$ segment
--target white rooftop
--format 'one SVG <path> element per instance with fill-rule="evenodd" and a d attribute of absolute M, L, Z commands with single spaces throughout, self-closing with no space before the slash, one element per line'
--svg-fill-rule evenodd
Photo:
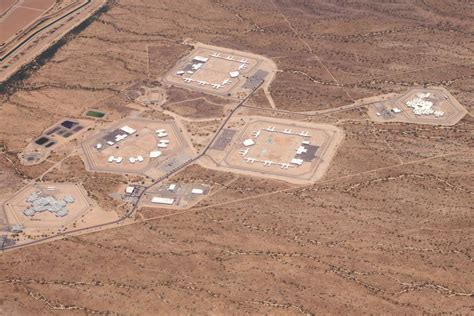
<path fill-rule="evenodd" d="M 406 102 L 407 107 L 411 108 L 414 114 L 417 115 L 434 115 L 437 117 L 444 115 L 444 112 L 440 111 L 435 111 L 433 108 L 433 102 L 426 100 L 426 99 L 430 97 L 430 93 L 418 93 L 415 98 Z"/>
<path fill-rule="evenodd" d="M 204 190 L 202 189 L 197 188 L 193 188 L 192 190 L 192 194 L 203 194 L 204 192 Z"/>
<path fill-rule="evenodd" d="M 206 57 L 200 56 L 196 56 L 192 59 L 203 63 L 204 63 L 208 61 L 208 58 Z"/>
<path fill-rule="evenodd" d="M 303 160 L 302 159 L 294 158 L 293 158 L 290 163 L 292 164 L 301 165 L 303 164 Z"/>
<path fill-rule="evenodd" d="M 246 139 L 245 141 L 244 139 L 243 145 L 247 147 L 250 146 L 254 145 L 255 143 L 256 142 L 251 139 Z"/>
<path fill-rule="evenodd" d="M 67 205 L 75 202 L 75 198 L 69 195 L 65 196 L 62 200 L 56 198 L 52 196 L 45 196 L 41 194 L 42 193 L 38 191 L 32 193 L 26 198 L 26 202 L 30 203 L 30 207 L 24 210 L 23 214 L 29 217 L 33 216 L 37 213 L 41 213 L 46 211 L 52 213 L 57 217 L 65 217 L 68 213 Z"/>
<path fill-rule="evenodd" d="M 161 156 L 162 152 L 161 154 L 161 151 L 151 151 L 149 156 L 151 157 L 149 158 L 156 158 L 160 156 Z"/>
<path fill-rule="evenodd" d="M 161 204 L 172 205 L 174 203 L 174 199 L 172 198 L 157 197 L 153 197 L 151 202 L 157 204 Z"/>
<path fill-rule="evenodd" d="M 120 128 L 120 129 L 128 134 L 132 134 L 136 132 L 136 130 L 128 126 L 124 126 Z"/>

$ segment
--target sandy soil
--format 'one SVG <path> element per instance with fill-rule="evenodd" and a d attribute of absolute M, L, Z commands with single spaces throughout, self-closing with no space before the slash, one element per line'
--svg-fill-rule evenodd
<path fill-rule="evenodd" d="M 5 0 L 1 2 L 0 3 L 0 16 L 2 16 L 7 12 L 8 12 L 11 7 L 15 4 L 16 4 L 18 0 Z"/>
<path fill-rule="evenodd" d="M 14 158 L 30 139 L 61 118 L 81 115 L 88 107 L 109 112 L 106 120 L 119 119 L 135 111 L 124 102 L 123 91 L 137 82 L 165 74 L 189 49 L 186 39 L 267 56 L 276 62 L 279 71 L 268 89 L 277 109 L 272 109 L 269 101 L 242 109 L 242 115 L 256 115 L 338 126 L 345 135 L 324 178 L 315 184 L 300 185 L 190 166 L 171 180 L 191 180 L 209 184 L 213 189 L 209 197 L 188 210 L 142 209 L 130 224 L 4 253 L 0 257 L 0 308 L 2 314 L 43 315 L 108 313 L 113 314 L 397 314 L 471 314 L 474 288 L 472 253 L 473 155 L 472 148 L 474 93 L 472 89 L 473 55 L 468 45 L 472 31 L 472 10 L 465 1 L 332 2 L 264 1 L 115 1 L 106 12 L 64 46 L 46 63 L 2 96 L 0 107 L 0 138 L 8 147 L 0 157 L 0 196 L 5 188 L 12 193 L 23 186 L 23 177 L 37 177 L 54 163 L 24 168 Z M 404 93 L 408 88 L 427 85 L 445 87 L 469 112 L 453 126 L 371 122 L 364 102 L 352 106 L 357 99 L 392 93 Z M 86 172 L 80 157 L 71 156 L 45 176 L 45 181 L 82 182 L 91 199 L 104 209 L 124 214 L 127 207 L 109 196 L 130 181 L 121 175 Z M 186 122 L 196 134 L 203 129 L 196 142 L 204 143 L 219 124 Z M 186 101 L 204 94 L 169 87 L 167 102 Z M 150 108 L 144 115 L 160 118 L 169 116 Z M 149 69 L 147 48 L 160 47 L 156 51 Z M 226 101 L 206 95 L 207 100 L 226 105 Z M 252 102 L 267 96 L 260 94 Z"/>
<path fill-rule="evenodd" d="M 23 0 L 18 2 L 18 6 L 12 6 L 10 10 L 4 14 L 0 21 L 1 29 L 0 39 L 3 44 L 0 48 L 0 57 L 3 65 L 0 71 L 0 81 L 5 81 L 15 73 L 23 66 L 29 63 L 48 48 L 59 40 L 67 33 L 97 11 L 106 2 L 101 0 L 60 1 L 48 0 Z"/>

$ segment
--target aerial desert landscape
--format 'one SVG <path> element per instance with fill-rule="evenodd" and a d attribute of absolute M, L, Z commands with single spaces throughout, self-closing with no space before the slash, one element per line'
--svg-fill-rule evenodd
<path fill-rule="evenodd" d="M 0 315 L 358 315 L 362 314 L 405 315 L 438 314 L 470 315 L 474 313 L 474 116 L 474 15 L 470 1 L 364 1 L 204 0 L 200 1 L 104 0 L 5 0 L 0 5 Z"/>

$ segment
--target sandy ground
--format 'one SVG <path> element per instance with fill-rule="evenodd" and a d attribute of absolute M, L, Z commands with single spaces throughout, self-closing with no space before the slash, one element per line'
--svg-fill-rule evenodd
<path fill-rule="evenodd" d="M 323 179 L 314 184 L 296 185 L 287 182 L 207 169 L 192 164 L 170 180 L 206 183 L 213 188 L 208 198 L 187 210 L 141 209 L 130 223 L 4 253 L 0 257 L 0 309 L 3 314 L 23 315 L 144 314 L 419 314 L 471 314 L 474 285 L 472 278 L 472 194 L 474 186 L 472 178 L 472 134 L 474 130 L 472 78 L 472 53 L 466 45 L 470 39 L 472 13 L 468 4 L 462 1 L 384 2 L 362 1 L 353 2 L 209 1 L 190 2 L 119 0 L 86 29 L 69 41 L 45 64 L 18 83 L 0 102 L 0 140 L 8 147 L 0 156 L 0 196 L 17 191 L 53 166 L 43 181 L 82 183 L 90 198 L 106 211 L 124 214 L 128 206 L 109 197 L 128 182 L 147 182 L 140 177 L 87 172 L 79 156 L 64 157 L 62 153 L 54 153 L 51 162 L 29 167 L 22 166 L 14 157 L 32 138 L 61 118 L 81 116 L 88 107 L 106 111 L 108 120 L 120 120 L 142 107 L 147 118 L 171 119 L 156 107 L 130 106 L 122 91 L 140 81 L 164 75 L 189 49 L 186 39 L 271 57 L 280 69 L 268 89 L 275 108 L 262 90 L 240 113 L 336 126 L 344 131 L 344 137 Z M 355 101 L 380 95 L 405 93 L 409 87 L 443 86 L 469 111 L 454 127 L 398 123 L 374 123 L 367 114 L 367 103 Z M 183 127 L 190 128 L 194 142 L 204 144 L 219 125 L 220 112 L 212 108 L 212 121 L 190 121 L 203 105 L 191 100 L 204 94 L 167 87 L 167 110 L 173 111 L 173 101 L 185 102 Z M 232 101 L 205 95 L 206 100 L 221 105 L 226 114 L 232 109 Z M 161 58 L 149 64 L 147 48 Z"/>
<path fill-rule="evenodd" d="M 64 6 L 51 0 L 33 1 L 35 0 L 25 0 L 21 2 L 26 6 L 20 6 L 9 14 L 9 12 L 0 20 L 0 24 L 5 23 L 2 29 L 6 31 L 0 34 L 1 41 L 5 43 L 8 41 L 8 45 L 2 46 L 0 52 L 3 66 L 0 72 L 0 81 L 5 81 L 17 71 L 22 66 L 28 63 L 42 52 L 44 51 L 68 32 L 98 10 L 106 1 L 94 0 L 87 5 L 78 10 L 72 19 L 62 19 L 62 17 L 76 9 L 82 4 L 86 4 L 85 0 L 76 3 L 78 6 Z M 41 14 L 49 9 L 52 13 L 45 16 L 43 23 L 36 23 Z M 16 46 L 21 44 L 30 35 L 32 35 L 31 39 L 26 41 L 18 50 Z M 58 21 L 43 30 L 42 28 L 54 21 Z M 59 7 L 59 10 L 55 10 L 55 5 Z M 49 5 L 47 9 L 45 5 Z"/>
<path fill-rule="evenodd" d="M 0 3 L 0 16 L 2 16 L 9 11 L 9 10 L 12 6 L 18 2 L 18 0 L 5 0 L 1 2 Z"/>

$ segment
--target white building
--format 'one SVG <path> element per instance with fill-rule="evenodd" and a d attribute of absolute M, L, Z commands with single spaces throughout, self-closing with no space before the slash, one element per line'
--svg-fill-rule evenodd
<path fill-rule="evenodd" d="M 196 56 L 192 59 L 195 61 L 197 61 L 203 63 L 207 62 L 209 59 L 205 57 L 201 56 Z"/>
<path fill-rule="evenodd" d="M 162 151 L 151 151 L 149 156 L 151 157 L 149 158 L 155 158 L 160 157 L 162 153 L 160 152 Z"/>
<path fill-rule="evenodd" d="M 171 205 L 174 203 L 174 199 L 172 198 L 157 197 L 153 197 L 151 202 L 156 204 L 160 204 Z"/>
<path fill-rule="evenodd" d="M 135 192 L 135 187 L 131 186 L 127 186 L 125 190 L 126 193 L 129 194 L 133 194 L 134 190 Z"/>
<path fill-rule="evenodd" d="M 246 139 L 245 141 L 244 139 L 243 145 L 247 147 L 251 146 L 255 144 L 255 143 L 256 142 L 251 139 Z"/>
<path fill-rule="evenodd" d="M 136 131 L 136 130 L 128 126 L 124 126 L 119 129 L 130 135 L 135 133 Z"/>
<path fill-rule="evenodd" d="M 204 63 L 195 63 L 197 64 L 193 64 L 192 67 L 193 70 L 197 70 L 201 68 L 203 64 Z"/>
<path fill-rule="evenodd" d="M 294 158 L 291 160 L 291 164 L 295 164 L 299 166 L 303 164 L 304 161 L 302 159 Z"/>
<path fill-rule="evenodd" d="M 198 194 L 200 195 L 204 193 L 204 190 L 202 189 L 197 188 L 193 188 L 192 190 L 192 194 Z"/>
<path fill-rule="evenodd" d="M 119 163 L 121 163 L 123 159 L 124 158 L 120 157 L 109 156 L 108 161 L 110 163 L 114 162 Z"/>

